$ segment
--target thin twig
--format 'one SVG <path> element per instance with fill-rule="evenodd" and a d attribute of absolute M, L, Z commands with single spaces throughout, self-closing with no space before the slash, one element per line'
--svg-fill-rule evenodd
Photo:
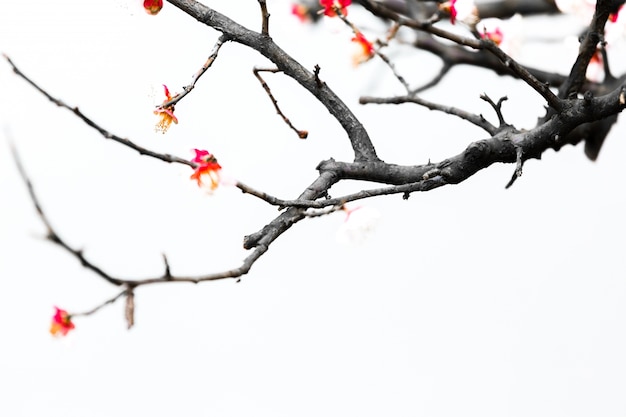
<path fill-rule="evenodd" d="M 269 20 L 270 14 L 269 14 L 267 9 L 266 0 L 258 0 L 261 9 L 262 21 L 262 35 L 267 36 L 269 36 Z"/>
<path fill-rule="evenodd" d="M 360 104 L 391 104 L 414 103 L 433 110 L 439 111 L 456 116 L 462 119 L 466 120 L 488 132 L 491 135 L 495 134 L 498 128 L 497 128 L 480 115 L 476 115 L 455 107 L 437 104 L 421 98 L 413 96 L 397 96 L 393 97 L 384 98 L 372 97 L 362 97 L 358 100 Z"/>
<path fill-rule="evenodd" d="M 190 166 L 195 169 L 196 164 L 188 160 L 167 154 L 161 154 L 140 146 L 129 140 L 118 136 L 111 133 L 86 116 L 76 107 L 71 107 L 58 98 L 54 97 L 19 70 L 13 62 L 7 55 L 3 54 L 3 56 L 11 66 L 15 74 L 23 79 L 52 102 L 58 106 L 71 111 L 86 124 L 99 132 L 105 139 L 110 139 L 134 150 L 141 154 L 170 163 L 178 163 Z"/>
<path fill-rule="evenodd" d="M 509 98 L 505 96 L 500 98 L 497 103 L 493 102 L 493 100 L 485 93 L 484 93 L 480 95 L 480 98 L 490 104 L 491 106 L 494 110 L 497 115 L 499 122 L 499 126 L 501 127 L 505 125 L 506 125 L 506 123 L 502 114 L 501 108 L 502 106 L 502 102 L 508 99 Z"/>
<path fill-rule="evenodd" d="M 166 108 L 174 105 L 177 103 L 194 89 L 195 86 L 200 77 L 210 68 L 216 59 L 218 55 L 220 49 L 225 42 L 228 41 L 228 37 L 223 34 L 218 38 L 209 56 L 203 65 L 192 77 L 191 83 L 183 87 L 183 92 L 176 94 L 172 99 L 168 101 L 158 105 L 157 108 Z"/>
<path fill-rule="evenodd" d="M 132 287 L 128 287 L 113 297 L 107 300 L 95 307 L 89 310 L 83 312 L 75 313 L 70 314 L 72 317 L 83 316 L 89 316 L 95 313 L 104 307 L 117 301 L 117 300 L 125 295 L 132 293 Z"/>
<path fill-rule="evenodd" d="M 253 72 L 255 76 L 259 81 L 269 97 L 278 115 L 280 115 L 285 123 L 296 133 L 300 139 L 306 139 L 308 136 L 308 131 L 304 130 L 300 130 L 295 127 L 291 122 L 284 114 L 281 110 L 276 99 L 274 97 L 269 86 L 261 76 L 259 72 L 268 72 L 275 73 L 282 72 L 277 68 L 262 68 L 254 67 Z"/>

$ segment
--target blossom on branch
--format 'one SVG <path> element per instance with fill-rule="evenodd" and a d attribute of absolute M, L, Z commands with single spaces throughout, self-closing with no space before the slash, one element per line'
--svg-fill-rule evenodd
<path fill-rule="evenodd" d="M 159 13 L 163 6 L 163 0 L 144 0 L 143 5 L 144 8 L 146 12 L 152 15 L 155 15 Z"/>
<path fill-rule="evenodd" d="M 347 7 L 351 4 L 351 0 L 320 0 L 320 5 L 324 8 L 321 12 L 325 15 L 329 17 L 333 17 L 337 16 L 337 10 L 339 10 L 342 15 L 345 16 L 347 15 Z"/>
<path fill-rule="evenodd" d="M 74 329 L 75 327 L 71 320 L 71 315 L 66 311 L 59 308 L 55 306 L 55 313 L 52 320 L 49 332 L 54 336 L 60 336 L 58 335 L 66 336 L 69 331 Z"/>
<path fill-rule="evenodd" d="M 164 133 L 168 130 L 172 122 L 177 125 L 178 120 L 174 114 L 174 105 L 164 106 L 166 107 L 161 106 L 154 110 L 154 114 L 158 115 L 160 118 L 159 122 L 155 125 L 155 130 Z M 166 85 L 163 85 L 166 98 L 163 103 L 165 104 L 172 99 L 172 97 Z"/>
<path fill-rule="evenodd" d="M 376 228 L 381 216 L 377 210 L 371 207 L 365 206 L 357 206 L 353 208 L 349 208 L 345 205 L 341 208 L 346 214 L 345 220 L 337 231 L 336 238 L 339 243 L 348 244 L 360 244 L 364 242 L 372 231 Z"/>
<path fill-rule="evenodd" d="M 220 182 L 220 172 L 222 168 L 213 154 L 205 150 L 194 149 L 196 156 L 190 161 L 198 165 L 195 168 L 194 172 L 190 177 L 190 179 L 196 180 L 199 187 L 203 187 L 208 186 L 211 192 L 216 189 Z"/>
<path fill-rule="evenodd" d="M 451 0 L 440 4 L 438 9 L 450 14 L 450 22 L 455 25 L 457 20 L 470 26 L 475 25 L 478 20 L 478 10 L 473 0 Z"/>
<path fill-rule="evenodd" d="M 303 23 L 304 23 L 310 20 L 309 15 L 309 8 L 306 6 L 302 4 L 294 3 L 291 8 L 291 13 L 295 16 Z"/>
<path fill-rule="evenodd" d="M 496 18 L 489 18 L 481 20 L 477 23 L 476 28 L 482 39 L 490 39 L 511 57 L 516 58 L 520 55 L 523 37 L 522 19 L 521 15 L 517 14 L 509 19 L 504 20 Z"/>
<path fill-rule="evenodd" d="M 367 61 L 373 57 L 375 52 L 373 44 L 365 38 L 365 36 L 360 32 L 356 32 L 354 37 L 350 40 L 357 43 L 360 47 L 360 51 L 356 53 L 353 57 L 353 62 L 355 66 Z"/>

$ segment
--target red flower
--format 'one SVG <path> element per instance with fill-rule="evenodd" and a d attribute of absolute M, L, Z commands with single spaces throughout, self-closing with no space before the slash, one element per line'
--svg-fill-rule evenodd
<path fill-rule="evenodd" d="M 356 32 L 355 36 L 351 40 L 357 43 L 361 46 L 362 50 L 361 52 L 356 54 L 353 58 L 355 66 L 368 60 L 371 59 L 374 54 L 374 47 L 371 42 L 367 40 L 361 32 Z"/>
<path fill-rule="evenodd" d="M 159 13 L 163 6 L 163 0 L 144 0 L 143 5 L 144 8 L 146 12 L 152 15 L 155 15 Z"/>
<path fill-rule="evenodd" d="M 309 16 L 308 14 L 309 10 L 305 5 L 294 3 L 291 9 L 291 13 L 295 16 L 303 23 L 308 21 L 309 20 Z"/>
<path fill-rule="evenodd" d="M 203 180 L 208 179 L 210 183 L 209 187 L 211 191 L 215 190 L 218 186 L 220 181 L 220 171 L 222 168 L 213 154 L 205 150 L 194 149 L 196 156 L 190 161 L 197 164 L 193 174 L 190 177 L 190 179 L 196 180 L 199 187 L 203 187 L 205 184 Z"/>
<path fill-rule="evenodd" d="M 491 31 L 486 31 L 486 30 L 479 33 L 481 38 L 484 39 L 489 39 L 493 41 L 496 45 L 500 45 L 503 41 L 504 35 L 500 27 L 496 27 Z"/>
<path fill-rule="evenodd" d="M 155 130 L 164 133 L 168 130 L 172 122 L 177 125 L 178 120 L 174 114 L 174 105 L 170 105 L 165 107 L 161 106 L 157 108 L 154 112 L 154 114 L 159 115 L 160 119 L 155 128 Z M 166 98 L 163 103 L 166 103 L 172 99 L 172 97 L 166 85 L 163 85 Z"/>
<path fill-rule="evenodd" d="M 73 330 L 75 327 L 71 320 L 71 315 L 66 311 L 59 308 L 55 306 L 56 311 L 52 319 L 50 329 L 50 333 L 55 336 L 61 335 L 64 336 L 71 330 Z"/>
<path fill-rule="evenodd" d="M 323 8 L 323 14 L 327 16 L 332 17 L 337 16 L 336 9 L 339 9 L 342 15 L 347 16 L 347 6 L 351 5 L 351 0 L 320 0 L 320 4 Z"/>

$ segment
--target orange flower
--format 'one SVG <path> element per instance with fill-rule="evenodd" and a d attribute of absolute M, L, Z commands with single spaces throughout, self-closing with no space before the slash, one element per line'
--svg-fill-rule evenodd
<path fill-rule="evenodd" d="M 146 12 L 152 15 L 155 15 L 159 13 L 163 6 L 163 0 L 144 0 L 143 5 L 144 8 Z"/>
<path fill-rule="evenodd" d="M 320 0 L 320 4 L 323 8 L 323 14 L 330 17 L 334 17 L 337 16 L 336 9 L 339 9 L 342 15 L 347 16 L 347 6 L 351 5 L 351 0 Z"/>
<path fill-rule="evenodd" d="M 358 53 L 354 55 L 353 60 L 355 66 L 367 61 L 373 57 L 374 53 L 374 47 L 372 43 L 366 39 L 364 35 L 360 32 L 356 32 L 354 37 L 351 40 L 354 42 L 358 43 L 362 50 Z"/>
<path fill-rule="evenodd" d="M 69 331 L 74 329 L 75 327 L 71 320 L 71 315 L 67 311 L 60 309 L 55 306 L 56 311 L 52 319 L 50 329 L 50 333 L 54 336 L 63 335 L 61 336 L 66 336 Z"/>
<path fill-rule="evenodd" d="M 190 161 L 197 164 L 194 172 L 190 177 L 190 179 L 196 180 L 199 187 L 205 186 L 204 180 L 208 179 L 210 183 L 208 185 L 211 191 L 215 190 L 218 186 L 220 181 L 220 171 L 222 168 L 213 154 L 205 150 L 194 149 L 196 156 Z"/>
<path fill-rule="evenodd" d="M 291 9 L 291 13 L 295 16 L 303 23 L 308 22 L 306 21 L 310 20 L 309 15 L 309 9 L 305 5 L 294 3 Z"/>
<path fill-rule="evenodd" d="M 154 114 L 160 116 L 160 120 L 155 127 L 155 130 L 164 133 L 168 130 L 172 122 L 177 125 L 178 120 L 174 114 L 174 105 L 170 105 L 165 107 L 161 106 L 154 110 Z M 163 103 L 166 103 L 172 99 L 172 97 L 166 85 L 163 85 L 166 98 Z"/>

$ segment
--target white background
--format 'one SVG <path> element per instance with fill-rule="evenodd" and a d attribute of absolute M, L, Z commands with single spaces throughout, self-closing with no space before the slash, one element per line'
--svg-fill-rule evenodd
<path fill-rule="evenodd" d="M 73 312 L 90 309 L 118 291 L 85 269 L 70 255 L 42 238 L 45 232 L 17 172 L 5 140 L 0 141 L 0 416 L 137 416 L 624 416 L 626 383 L 626 279 L 623 165 L 625 126 L 614 127 L 596 163 L 586 160 L 581 146 L 546 152 L 542 160 L 526 162 L 523 176 L 510 190 L 504 190 L 514 166 L 497 164 L 460 185 L 411 196 L 407 202 L 397 195 L 365 202 L 383 215 L 377 228 L 361 246 L 340 245 L 335 239 L 343 214 L 301 222 L 275 242 L 240 284 L 231 280 L 200 285 L 162 285 L 137 289 L 136 328 L 126 331 L 121 302 L 76 322 L 76 330 L 61 339 L 51 337 L 48 328 L 54 304 Z M 328 157 L 350 161 L 350 146 L 337 122 L 306 92 L 280 74 L 266 77 L 284 111 L 297 127 L 311 131 L 308 140 L 302 141 L 281 122 L 250 68 L 269 65 L 261 55 L 234 44 L 224 46 L 216 63 L 175 110 L 180 122 L 165 135 L 154 133 L 153 106 L 163 100 L 161 83 L 177 93 L 207 58 L 218 35 L 168 4 L 156 18 L 145 14 L 139 1 L 0 1 L 0 49 L 36 82 L 111 131 L 151 149 L 191 158 L 194 146 L 215 152 L 227 175 L 282 198 L 294 198 L 316 177 L 315 164 Z M 247 254 L 240 246 L 244 235 L 257 231 L 277 214 L 275 209 L 225 186 L 209 197 L 188 180 L 191 169 L 155 161 L 108 141 L 64 109 L 58 108 L 17 77 L 4 62 L 0 63 L 0 115 L 4 136 L 12 136 L 49 219 L 62 237 L 111 274 L 128 279 L 162 274 L 161 253 L 167 253 L 174 274 L 202 274 L 236 267 Z M 486 134 L 468 123 L 414 106 L 358 106 L 358 95 L 391 95 L 403 92 L 379 60 L 352 68 L 350 33 L 336 21 L 307 27 L 289 15 L 289 2 L 269 0 L 273 40 L 309 68 L 320 63 L 324 80 L 345 100 L 366 126 L 382 159 L 394 163 L 417 164 L 453 156 Z M 519 128 L 530 128 L 543 111 L 541 99 L 524 84 L 461 66 L 425 97 L 480 113 L 496 123 L 495 114 L 478 97 L 483 91 L 495 99 L 508 94 L 503 115 Z M 574 55 L 562 43 L 563 34 L 577 34 L 575 20 L 557 20 L 564 25 L 555 35 L 553 23 L 540 19 L 527 22 L 528 42 L 521 61 L 565 73 Z M 413 86 L 426 81 L 438 69 L 438 61 L 423 53 L 408 60 L 400 47 L 388 53 Z M 253 29 L 261 27 L 257 1 L 208 1 L 211 6 Z M 371 37 L 380 26 L 352 6 L 349 16 Z M 364 184 L 349 184 L 331 189 L 333 197 L 356 190 Z"/>

